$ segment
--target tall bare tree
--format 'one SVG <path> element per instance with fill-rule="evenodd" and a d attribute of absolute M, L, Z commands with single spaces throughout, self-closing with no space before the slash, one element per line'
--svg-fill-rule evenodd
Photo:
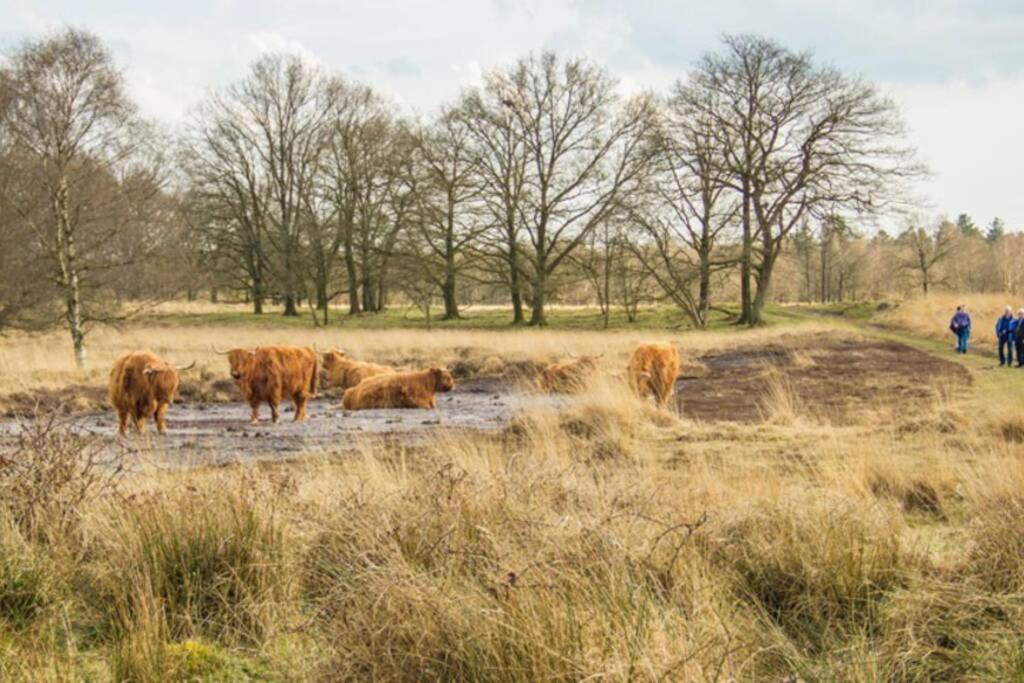
<path fill-rule="evenodd" d="M 519 133 L 517 122 L 510 105 L 512 101 L 506 98 L 502 73 L 487 74 L 484 88 L 466 91 L 457 110 L 472 138 L 476 168 L 482 188 L 481 199 L 490 217 L 488 233 L 494 236 L 486 241 L 490 247 L 477 250 L 480 260 L 498 265 L 494 269 L 508 289 L 511 300 L 514 326 L 525 322 L 524 303 L 525 271 L 522 240 L 522 217 L 527 189 L 527 171 L 529 160 L 525 142 Z"/>
<path fill-rule="evenodd" d="M 466 255 L 467 248 L 478 240 L 488 226 L 482 216 L 480 199 L 484 186 L 480 181 L 477 168 L 478 160 L 472 148 L 473 140 L 464 118 L 452 111 L 447 111 L 429 128 L 421 132 L 418 141 L 418 157 L 424 177 L 419 198 L 420 219 L 418 223 L 427 251 L 425 255 L 433 266 L 429 270 L 441 294 L 444 320 L 459 318 L 458 291 L 458 278 L 470 262 Z"/>
<path fill-rule="evenodd" d="M 905 181 L 920 174 L 922 168 L 913 161 L 913 150 L 903 142 L 904 129 L 894 103 L 870 84 L 814 63 L 810 55 L 794 53 L 767 39 L 748 35 L 726 37 L 723 52 L 705 55 L 687 83 L 677 88 L 677 94 L 711 126 L 724 157 L 722 176 L 740 196 L 742 233 L 741 274 L 743 322 L 758 324 L 770 289 L 773 269 L 785 239 L 809 211 L 825 206 L 836 212 L 875 214 L 898 200 Z M 756 282 L 756 291 L 750 296 L 750 277 Z"/>
<path fill-rule="evenodd" d="M 70 334 L 77 364 L 84 367 L 87 356 L 85 338 L 91 323 L 106 321 L 111 315 L 98 307 L 98 298 L 109 281 L 104 276 L 118 265 L 103 247 L 118 229 L 109 219 L 112 206 L 123 200 L 123 188 L 117 183 L 121 166 L 137 151 L 139 121 L 108 50 L 91 34 L 69 29 L 37 41 L 26 43 L 3 65 L 1 78 L 9 97 L 0 125 L 8 159 L 17 159 L 26 191 L 7 197 L 8 203 L 31 230 L 41 258 L 62 301 L 62 321 Z"/>
<path fill-rule="evenodd" d="M 901 235 L 898 240 L 903 250 L 901 266 L 917 275 L 924 295 L 928 294 L 931 287 L 941 280 L 936 274 L 938 269 L 951 253 L 956 243 L 957 237 L 956 225 L 944 220 L 933 232 L 929 233 L 924 227 L 910 225 Z"/>
<path fill-rule="evenodd" d="M 611 216 L 619 207 L 619 201 L 639 188 L 652 156 L 649 132 L 655 121 L 655 107 L 650 97 L 639 96 L 622 103 L 616 92 L 616 83 L 604 70 L 583 60 L 560 60 L 554 53 L 526 57 L 510 68 L 492 73 L 488 85 L 511 114 L 507 121 L 526 158 L 524 188 L 517 207 L 517 219 L 531 246 L 526 254 L 532 273 L 530 325 L 545 324 L 545 307 L 553 274 L 594 227 Z"/>

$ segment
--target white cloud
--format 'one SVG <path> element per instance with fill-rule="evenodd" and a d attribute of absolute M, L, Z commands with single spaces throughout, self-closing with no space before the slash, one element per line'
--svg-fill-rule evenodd
<path fill-rule="evenodd" d="M 1020 160 L 1024 158 L 1024 135 L 1020 135 L 1022 107 L 1024 103 L 1024 79 L 1014 80 L 991 78 L 975 83 L 956 82 L 935 84 L 905 85 L 889 88 L 900 106 L 910 129 L 910 138 L 933 173 L 923 188 L 929 195 L 935 211 L 953 217 L 962 212 L 970 214 L 978 224 L 987 224 L 996 216 L 1001 217 L 1011 229 L 1024 230 L 1024 174 Z"/>

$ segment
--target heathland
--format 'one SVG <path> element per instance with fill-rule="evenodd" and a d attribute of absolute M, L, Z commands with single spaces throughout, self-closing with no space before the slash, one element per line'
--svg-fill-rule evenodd
<path fill-rule="evenodd" d="M 771 308 L 764 328 L 738 329 L 718 320 L 708 332 L 683 331 L 658 310 L 608 331 L 587 329 L 592 310 L 554 311 L 549 330 L 510 330 L 469 310 L 464 321 L 425 328 L 423 320 L 366 317 L 320 329 L 268 315 L 257 322 L 227 308 L 165 307 L 124 328 L 93 332 L 88 370 L 77 369 L 63 334 L 0 338 L 0 397 L 7 412 L 24 414 L 21 438 L 6 438 L 0 470 L 0 678 L 25 681 L 644 680 L 1013 680 L 1024 672 L 1024 460 L 1024 370 L 995 368 L 990 326 L 1004 302 L 992 296 L 966 300 L 976 317 L 976 347 L 964 358 L 953 353 L 946 325 L 952 298 L 934 297 L 893 306 Z M 198 363 L 183 375 L 182 398 L 168 416 L 190 404 L 237 402 L 224 360 L 211 348 L 273 342 L 342 347 L 349 355 L 408 367 L 444 363 L 466 384 L 487 377 L 497 391 L 524 385 L 541 364 L 575 353 L 604 354 L 585 392 L 562 405 L 527 409 L 499 429 L 482 432 L 438 428 L 414 443 L 345 434 L 335 450 L 210 467 L 174 467 L 140 458 L 131 436 L 113 450 L 108 439 L 69 436 L 60 420 L 101 407 L 109 362 L 128 348 L 149 348 L 176 363 Z M 639 341 L 670 341 L 683 357 L 677 400 L 665 411 L 632 397 L 621 378 L 628 352 Z"/>

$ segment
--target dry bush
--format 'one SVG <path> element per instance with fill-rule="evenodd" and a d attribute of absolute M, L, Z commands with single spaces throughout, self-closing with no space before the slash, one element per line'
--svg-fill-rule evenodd
<path fill-rule="evenodd" d="M 54 412 L 49 414 L 37 413 L 16 423 L 16 440 L 0 449 L 0 490 L 4 504 L 12 520 L 25 535 L 34 538 L 63 539 L 77 527 L 84 509 L 93 501 L 104 496 L 116 494 L 119 482 L 124 474 L 126 451 L 118 444 L 112 445 L 100 439 L 79 434 Z"/>

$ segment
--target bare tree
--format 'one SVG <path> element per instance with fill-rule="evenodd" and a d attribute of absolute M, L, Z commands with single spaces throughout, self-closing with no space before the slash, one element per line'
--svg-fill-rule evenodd
<path fill-rule="evenodd" d="M 418 225 L 423 234 L 424 245 L 428 248 L 425 255 L 433 267 L 428 269 L 441 293 L 444 308 L 443 319 L 448 320 L 459 318 L 458 293 L 458 277 L 470 262 L 465 256 L 466 249 L 477 240 L 488 227 L 481 215 L 480 197 L 483 189 L 477 170 L 478 158 L 473 154 L 471 133 L 463 118 L 454 112 L 443 112 L 436 124 L 419 134 L 418 157 L 424 176 L 419 204 L 420 218 Z"/>
<path fill-rule="evenodd" d="M 931 287 L 937 283 L 936 270 L 953 250 L 957 239 L 956 226 L 944 220 L 931 234 L 922 227 L 910 226 L 900 236 L 898 240 L 902 248 L 901 267 L 917 274 L 924 295 L 928 294 Z"/>
<path fill-rule="evenodd" d="M 677 93 L 670 101 L 659 143 L 658 173 L 654 176 L 650 192 L 643 194 L 632 210 L 633 218 L 643 229 L 647 240 L 636 245 L 635 253 L 643 262 L 662 290 L 690 319 L 694 326 L 702 328 L 707 325 L 711 302 L 711 281 L 714 273 L 733 265 L 736 259 L 734 250 L 721 250 L 721 242 L 733 226 L 740 210 L 740 204 L 721 177 L 722 161 L 718 144 L 707 116 L 693 106 L 686 94 L 677 87 Z"/>
<path fill-rule="evenodd" d="M 138 123 L 135 110 L 124 91 L 123 81 L 108 52 L 95 36 L 75 30 L 66 30 L 47 38 L 23 45 L 3 66 L 2 79 L 10 97 L 0 122 L 7 157 L 23 163 L 18 172 L 34 191 L 6 197 L 10 205 L 32 232 L 41 257 L 62 302 L 62 319 L 71 336 L 77 365 L 84 366 L 87 354 L 85 340 L 90 324 L 110 319 L 110 314 L 97 308 L 97 299 L 110 281 L 108 272 L 119 265 L 103 247 L 116 230 L 108 220 L 112 205 L 124 200 L 123 189 L 118 183 L 119 169 L 137 149 Z"/>
<path fill-rule="evenodd" d="M 268 272 L 281 292 L 285 316 L 298 315 L 298 300 L 304 292 L 304 232 L 310 218 L 309 204 L 328 143 L 331 120 L 332 82 L 315 67 L 303 62 L 298 56 L 277 54 L 262 57 L 253 64 L 247 78 L 210 97 L 200 108 L 192 129 L 188 163 L 202 197 L 210 206 L 210 228 L 227 228 L 230 232 L 220 241 L 245 258 L 253 283 L 253 297 L 257 311 L 261 310 Z"/>
<path fill-rule="evenodd" d="M 476 169 L 483 189 L 481 198 L 490 216 L 489 233 L 495 236 L 487 242 L 490 248 L 480 249 L 477 254 L 481 260 L 496 263 L 497 268 L 491 269 L 501 276 L 511 298 L 514 325 L 525 323 L 524 308 L 524 294 L 525 278 L 521 220 L 527 189 L 527 169 L 529 161 L 525 141 L 521 136 L 511 106 L 512 101 L 506 98 L 503 74 L 491 73 L 486 76 L 486 84 L 482 90 L 471 90 L 464 94 L 456 111 L 464 122 L 472 138 Z"/>
<path fill-rule="evenodd" d="M 651 155 L 648 133 L 654 122 L 654 107 L 650 97 L 640 96 L 620 104 L 613 81 L 603 69 L 581 60 L 560 61 L 552 52 L 524 58 L 511 68 L 491 74 L 488 85 L 511 114 L 507 120 L 526 157 L 523 191 L 517 203 L 518 220 L 531 245 L 526 254 L 532 271 L 531 325 L 545 324 L 545 305 L 550 292 L 551 276 L 594 227 L 612 216 L 621 198 L 635 192 L 648 168 Z"/>
<path fill-rule="evenodd" d="M 913 162 L 913 151 L 902 142 L 904 129 L 894 104 L 872 85 L 829 68 L 815 65 L 809 55 L 794 53 L 769 40 L 754 36 L 729 36 L 722 53 L 704 56 L 688 83 L 676 92 L 710 124 L 724 157 L 722 176 L 740 197 L 742 234 L 741 275 L 743 322 L 758 324 L 769 292 L 774 265 L 787 235 L 811 210 L 827 205 L 831 210 L 871 215 L 893 205 L 906 179 L 919 175 L 922 168 Z M 756 282 L 756 291 L 750 296 L 750 276 Z"/>

